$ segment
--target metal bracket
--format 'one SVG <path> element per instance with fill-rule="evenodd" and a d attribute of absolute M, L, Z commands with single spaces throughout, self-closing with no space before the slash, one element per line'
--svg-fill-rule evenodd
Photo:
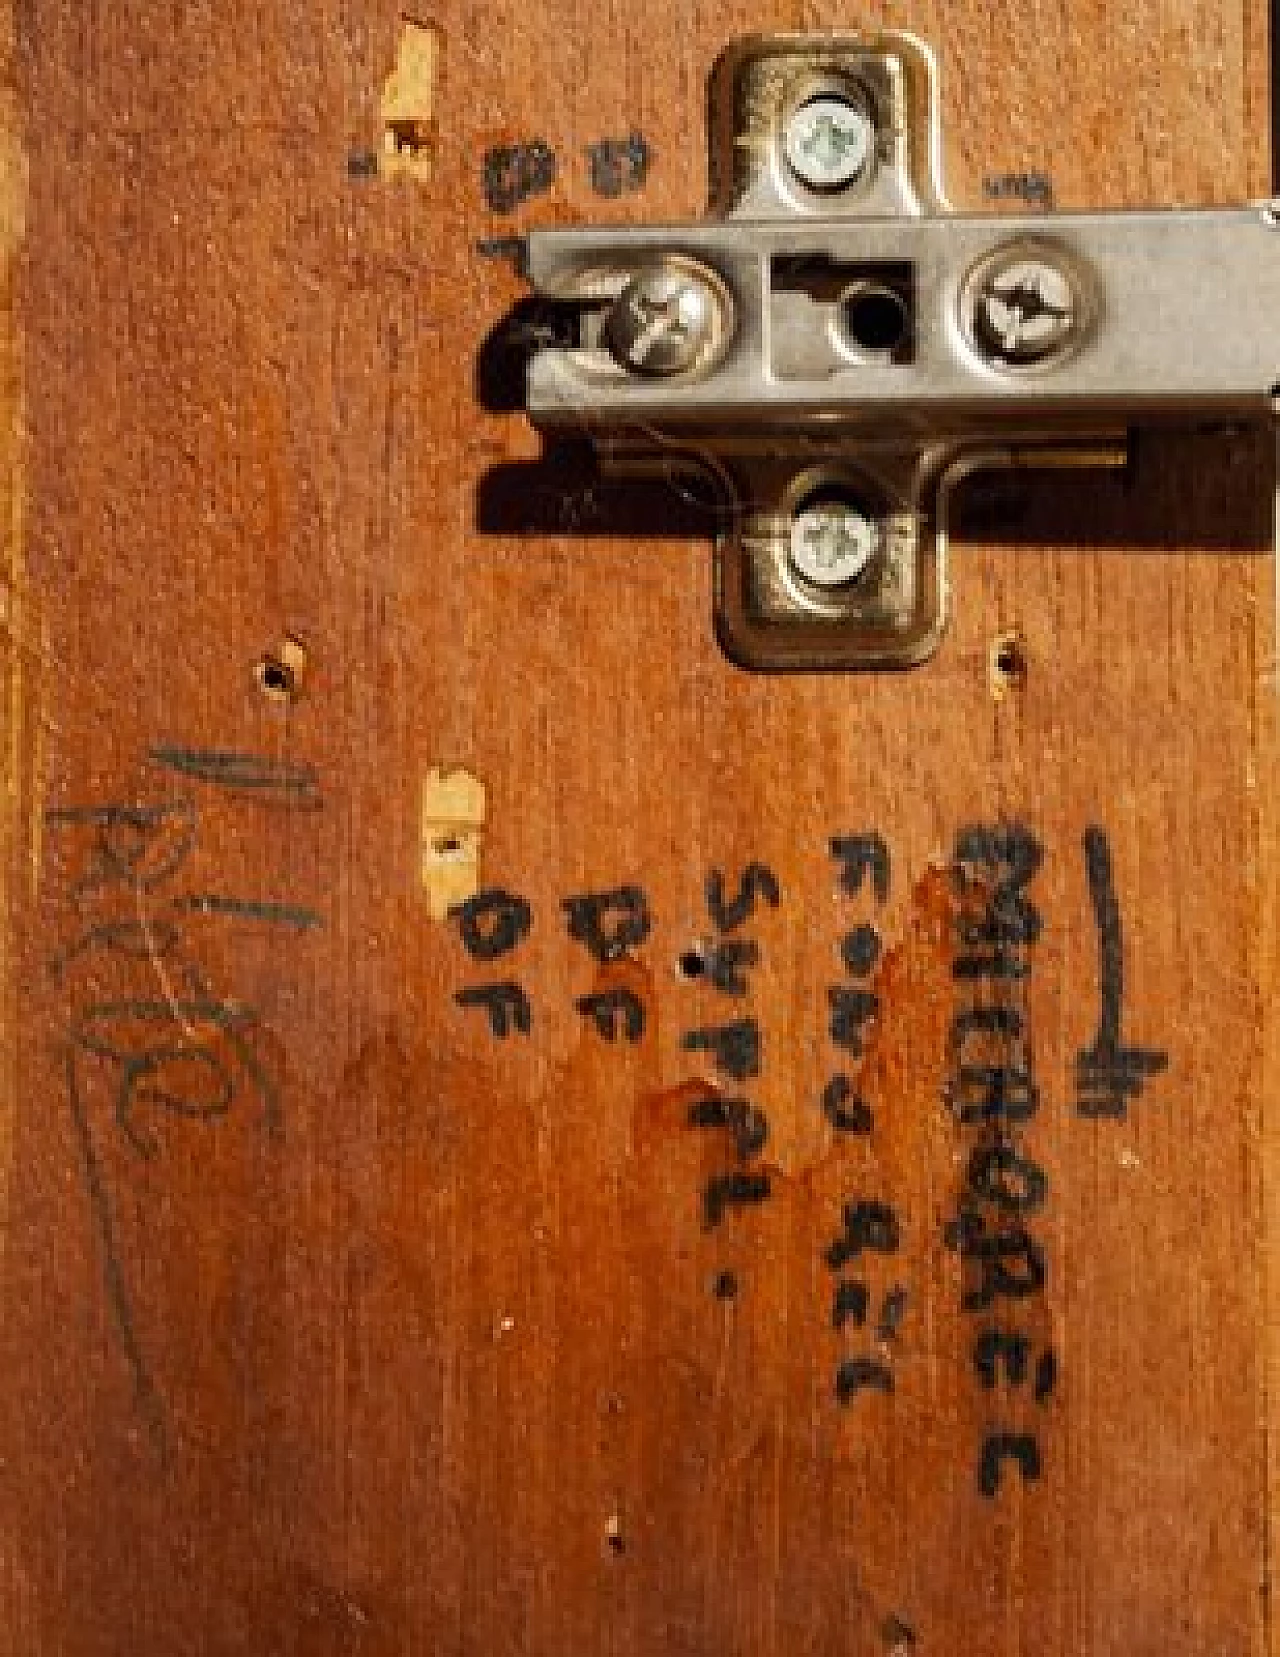
<path fill-rule="evenodd" d="M 573 337 L 536 350 L 528 365 L 527 408 L 547 433 L 590 432 L 607 470 L 646 477 L 701 472 L 715 478 L 728 505 L 716 556 L 717 629 L 726 651 L 743 665 L 771 670 L 911 666 L 932 654 L 946 625 L 947 499 L 957 479 L 980 467 L 1122 464 L 1135 424 L 1270 420 L 1280 364 L 1280 214 L 1271 203 L 1233 210 L 982 217 L 951 214 L 941 192 L 935 68 L 928 48 L 906 34 L 769 36 L 737 44 L 720 59 L 711 82 L 712 219 L 700 225 L 532 232 L 528 240 L 528 276 L 537 292 L 568 307 Z"/>

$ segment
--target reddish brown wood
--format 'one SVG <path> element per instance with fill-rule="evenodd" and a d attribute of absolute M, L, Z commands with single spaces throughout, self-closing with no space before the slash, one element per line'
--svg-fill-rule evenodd
<path fill-rule="evenodd" d="M 1275 918 L 1264 806 L 1274 662 L 1267 449 L 1248 439 L 1165 439 L 1144 449 L 1137 478 L 1006 488 L 978 503 L 954 565 L 955 620 L 939 658 L 907 676 L 749 678 L 714 646 L 707 542 L 645 535 L 600 498 L 525 479 L 502 499 L 559 529 L 495 534 L 476 521 L 494 470 L 537 458 L 521 416 L 482 410 L 473 390 L 479 348 L 522 288 L 477 242 L 543 222 L 694 215 L 703 204 L 703 85 L 717 50 L 745 29 L 884 21 L 918 30 L 939 52 L 952 195 L 978 204 L 986 175 L 1046 170 L 1061 206 L 1239 200 L 1265 190 L 1262 11 L 1169 0 L 1129 8 L 685 6 L 443 5 L 431 178 L 371 176 L 401 23 L 394 6 L 76 7 L 37 0 L 18 9 L 12 61 L 25 166 L 6 166 L 1 387 L 26 436 L 0 450 L 6 510 L 5 1078 L 0 1623 L 20 1657 L 100 1653 L 867 1654 L 1259 1654 L 1267 1641 L 1262 1006 Z M 958 1258 L 943 1245 L 973 1144 L 944 1105 L 956 916 L 950 861 L 965 824 L 1026 822 L 1046 848 L 1033 893 L 1045 920 L 1025 1003 L 1044 1103 L 1027 1139 L 1048 1178 L 1046 1290 L 1015 1310 L 1016 1328 L 1059 1360 L 1048 1404 L 980 1387 Z M 771 1200 L 707 1229 L 701 1192 L 732 1160 L 730 1135 L 688 1125 L 709 1069 L 681 1035 L 729 1005 L 676 967 L 709 928 L 703 882 L 760 859 L 777 872 L 783 902 L 750 923 L 763 955 L 747 1004 L 762 1024 Z M 489 973 L 427 909 L 420 846 L 424 777 L 460 764 L 486 785 L 483 878 L 530 901 L 532 933 Z M 1125 925 L 1125 1035 L 1170 1052 L 1124 1124 L 1081 1120 L 1071 1070 L 1097 1023 L 1097 948 L 1081 846 L 1089 823 L 1106 825 Z M 836 1401 L 837 1364 L 865 1347 L 832 1325 L 833 1276 L 822 1259 L 857 1196 L 891 1200 L 904 1228 L 898 1257 L 868 1265 L 874 1303 L 900 1277 L 910 1296 L 893 1352 L 894 1394 Z M 842 932 L 874 917 L 887 940 L 865 1081 L 873 1134 L 835 1140 L 818 1104 L 837 1057 L 826 1030 Z M 565 930 L 562 899 L 631 882 L 647 890 L 655 926 L 633 961 L 597 969 Z M 556 153 L 557 184 L 506 216 L 484 206 L 485 150 L 537 138 Z M 888 905 L 840 896 L 828 838 L 876 828 L 894 856 Z M 983 1497 L 976 1470 L 986 1431 L 1036 1426 L 1043 1474 Z M 653 150 L 644 189 L 607 200 L 592 190 L 585 146 L 636 130 Z M 519 978 L 533 1006 L 532 1032 L 497 1043 L 455 992 L 496 975 Z M 603 1042 L 573 1003 L 608 985 L 632 988 L 648 1012 L 641 1042 Z M 156 758 L 161 749 L 252 755 L 273 771 L 208 781 Z M 256 670 L 288 638 L 307 653 L 296 696 L 268 695 Z M 990 647 L 1013 632 L 1026 677 L 994 696 Z M 128 1064 L 150 1054 L 131 1116 L 118 1117 Z M 227 915 L 224 900 L 289 905 L 288 914 Z M 65 813 L 115 807 L 104 866 L 101 825 Z"/>

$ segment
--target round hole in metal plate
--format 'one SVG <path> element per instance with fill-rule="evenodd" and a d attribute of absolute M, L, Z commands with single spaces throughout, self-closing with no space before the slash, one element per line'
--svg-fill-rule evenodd
<path fill-rule="evenodd" d="M 878 353 L 891 353 L 904 343 L 909 329 L 909 314 L 905 298 L 894 289 L 877 283 L 861 283 L 841 299 L 841 312 L 844 331 L 851 344 L 860 350 Z"/>

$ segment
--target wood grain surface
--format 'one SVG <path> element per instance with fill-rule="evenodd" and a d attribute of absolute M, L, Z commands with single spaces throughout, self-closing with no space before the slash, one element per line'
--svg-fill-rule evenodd
<path fill-rule="evenodd" d="M 5 629 L 0 1142 L 0 1649 L 25 1657 L 118 1653 L 802 1657 L 1242 1657 L 1276 1650 L 1267 1601 L 1280 1324 L 1269 1312 L 1280 1216 L 1263 1160 L 1280 1059 L 1263 1013 L 1276 959 L 1275 634 L 1269 439 L 1222 433 L 1144 441 L 1130 475 L 998 483 L 968 497 L 950 634 L 934 662 L 904 676 L 753 678 L 728 665 L 711 637 L 711 557 L 695 503 L 592 483 L 495 396 L 493 334 L 523 289 L 492 243 L 537 224 L 695 216 L 705 201 L 704 84 L 718 50 L 745 31 L 884 23 L 917 31 L 939 54 L 949 191 L 970 207 L 1049 184 L 1058 207 L 1233 202 L 1267 192 L 1266 16 L 1255 0 L 852 6 L 445 0 L 412 18 L 376 1 L 266 0 L 255 6 L 20 3 L 0 14 L 0 531 Z M 1030 1072 L 1040 1107 L 1018 1130 L 1018 1167 L 965 1113 L 964 1061 Z M 1093 1049 L 1123 952 L 1120 1043 L 1151 1058 L 1117 1116 L 1088 1114 L 1077 1058 Z M 431 868 L 454 858 L 512 901 L 439 919 Z M 840 1072 L 865 1107 L 867 1132 L 838 1131 L 821 1101 Z M 965 978 L 991 927 L 1016 979 Z M 996 1008 L 976 1062 L 961 1033 L 974 1007 Z M 724 993 L 728 945 L 746 944 L 742 996 Z M 886 857 L 843 856 L 830 843 L 876 835 Z"/>

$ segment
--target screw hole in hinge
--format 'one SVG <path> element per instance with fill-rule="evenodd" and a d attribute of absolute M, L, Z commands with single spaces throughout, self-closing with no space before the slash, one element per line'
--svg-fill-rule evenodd
<path fill-rule="evenodd" d="M 843 317 L 845 329 L 853 344 L 866 351 L 889 353 L 897 350 L 907 338 L 910 322 L 908 307 L 902 295 L 891 288 L 873 284 L 863 284 L 843 300 Z"/>

